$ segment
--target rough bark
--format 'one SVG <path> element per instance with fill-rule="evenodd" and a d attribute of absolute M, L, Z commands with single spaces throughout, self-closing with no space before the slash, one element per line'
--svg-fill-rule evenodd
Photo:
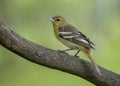
<path fill-rule="evenodd" d="M 22 37 L 14 31 L 11 28 L 6 22 L 1 19 L 0 20 L 0 44 L 11 51 L 17 54 L 23 58 L 24 58 L 32 62 L 36 63 L 40 65 L 47 66 L 47 67 L 59 70 L 75 75 L 79 77 L 81 77 L 90 82 L 98 86 L 120 86 L 120 75 L 112 72 L 99 66 L 100 70 L 102 73 L 102 75 L 99 75 L 94 68 L 91 63 L 82 59 L 74 57 L 64 52 L 49 49 L 42 46 L 34 43 Z"/>

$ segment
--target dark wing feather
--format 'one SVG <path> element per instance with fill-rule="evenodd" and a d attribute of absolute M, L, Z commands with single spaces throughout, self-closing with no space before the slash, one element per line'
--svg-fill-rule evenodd
<path fill-rule="evenodd" d="M 96 49 L 93 47 L 94 43 L 89 40 L 84 34 L 80 32 L 73 26 L 69 24 L 70 25 L 63 26 L 65 27 L 60 27 L 59 30 L 59 35 L 60 37 L 65 39 L 69 41 L 77 44 L 88 48 L 91 48 Z"/>

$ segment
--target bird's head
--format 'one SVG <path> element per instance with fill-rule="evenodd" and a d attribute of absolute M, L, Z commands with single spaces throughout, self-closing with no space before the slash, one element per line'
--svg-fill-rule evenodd
<path fill-rule="evenodd" d="M 59 27 L 66 26 L 64 25 L 68 24 L 66 20 L 61 16 L 54 16 L 49 18 L 53 25 Z"/>

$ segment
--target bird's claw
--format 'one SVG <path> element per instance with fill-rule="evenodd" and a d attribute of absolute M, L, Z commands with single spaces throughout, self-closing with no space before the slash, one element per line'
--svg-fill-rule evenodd
<path fill-rule="evenodd" d="M 64 50 L 57 50 L 60 52 L 67 52 Z"/>
<path fill-rule="evenodd" d="M 57 51 L 63 53 L 68 54 L 65 50 L 59 50 Z"/>
<path fill-rule="evenodd" d="M 79 58 L 79 56 L 75 55 L 74 56 L 74 57 Z"/>

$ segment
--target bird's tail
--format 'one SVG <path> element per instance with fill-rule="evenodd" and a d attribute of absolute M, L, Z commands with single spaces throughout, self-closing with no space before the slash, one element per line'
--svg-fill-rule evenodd
<path fill-rule="evenodd" d="M 97 65 L 91 56 L 89 56 L 89 58 L 91 61 L 97 72 L 101 75 L 101 72 Z"/>
<path fill-rule="evenodd" d="M 100 70 L 92 57 L 90 53 L 90 49 L 87 49 L 87 52 L 85 53 L 89 58 L 96 70 L 99 74 L 99 75 L 103 75 L 102 74 Z"/>

